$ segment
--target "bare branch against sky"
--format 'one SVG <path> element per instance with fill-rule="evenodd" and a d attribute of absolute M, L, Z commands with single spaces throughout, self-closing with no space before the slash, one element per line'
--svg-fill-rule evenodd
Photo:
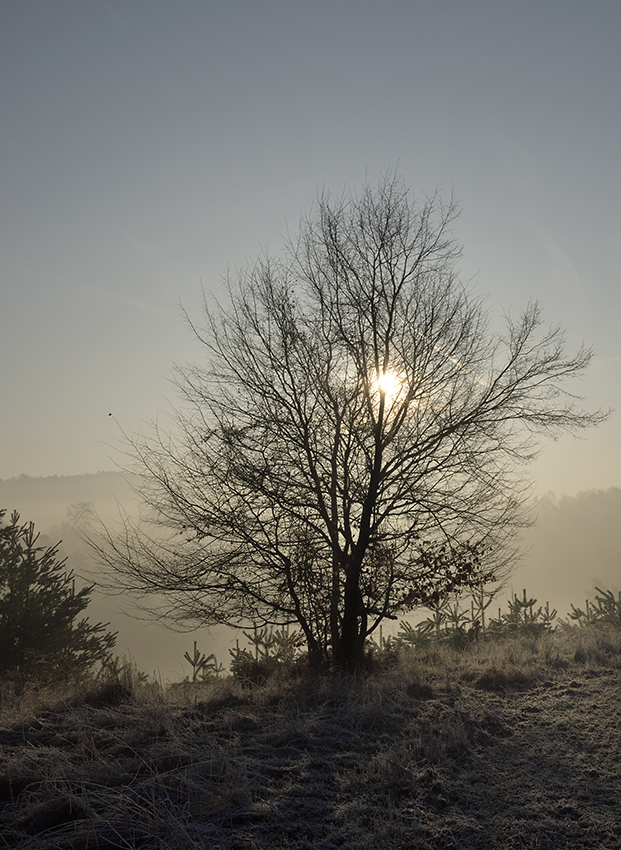
<path fill-rule="evenodd" d="M 108 532 L 94 547 L 102 561 L 119 576 L 120 585 L 136 592 L 164 594 L 173 618 L 199 625 L 296 624 L 306 637 L 310 659 L 355 669 L 362 663 L 365 641 L 382 622 L 455 592 L 499 579 L 514 562 L 516 531 L 524 525 L 528 487 L 521 468 L 535 458 L 541 436 L 576 432 L 604 421 L 605 414 L 584 412 L 565 388 L 568 380 L 583 373 L 593 357 L 587 348 L 568 354 L 562 331 L 544 325 L 538 305 L 532 302 L 500 335 L 494 332 L 482 299 L 460 281 L 455 269 L 460 252 L 451 231 L 458 209 L 435 195 L 418 203 L 401 178 L 390 172 L 377 184 L 333 199 L 325 191 L 282 253 L 264 256 L 230 279 L 228 304 L 206 307 L 205 328 L 195 332 L 205 350 L 203 359 L 177 372 L 181 393 L 176 428 L 132 440 L 137 473 L 144 476 L 144 499 L 153 510 L 155 534 L 129 522 L 120 538 Z"/>

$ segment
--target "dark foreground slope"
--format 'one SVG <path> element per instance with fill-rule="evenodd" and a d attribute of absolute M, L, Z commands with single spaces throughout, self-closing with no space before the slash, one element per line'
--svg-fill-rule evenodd
<path fill-rule="evenodd" d="M 487 644 L 459 653 L 440 647 L 399 659 L 392 667 L 361 680 L 332 678 L 274 682 L 248 693 L 230 682 L 208 691 L 137 697 L 114 704 L 121 694 L 21 715 L 5 714 L 0 732 L 0 848 L 179 848 L 330 850 L 334 848 L 461 848 L 465 850 L 527 848 L 621 848 L 621 638 L 620 633 L 585 631 Z"/>

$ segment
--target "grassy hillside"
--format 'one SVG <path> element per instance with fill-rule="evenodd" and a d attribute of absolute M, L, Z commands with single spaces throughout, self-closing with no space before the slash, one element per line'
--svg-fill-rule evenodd
<path fill-rule="evenodd" d="M 445 642 L 378 655 L 368 674 L 359 678 L 303 673 L 274 676 L 261 686 L 246 686 L 230 677 L 203 685 L 184 684 L 163 690 L 151 684 L 133 685 L 128 677 L 91 693 L 46 693 L 26 690 L 18 699 L 5 693 L 0 720 L 0 846 L 25 849 L 154 848 L 251 850 L 281 848 L 312 850 L 391 848 L 489 850 L 493 849 L 621 848 L 621 631 L 588 625 L 535 636 L 521 635 L 477 642 L 460 650 Z"/>

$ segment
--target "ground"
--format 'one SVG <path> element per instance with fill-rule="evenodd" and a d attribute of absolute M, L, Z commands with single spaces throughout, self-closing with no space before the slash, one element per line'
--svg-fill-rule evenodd
<path fill-rule="evenodd" d="M 77 850 L 113 848 L 223 848 L 227 850 L 308 849 L 512 850 L 516 848 L 619 850 L 621 839 L 621 635 L 598 630 L 587 636 L 548 636 L 516 640 L 459 652 L 443 646 L 406 655 L 366 676 L 286 679 L 251 689 L 227 681 L 205 689 L 186 687 L 167 694 L 133 695 L 115 688 L 54 706 L 4 714 L 0 735 L 0 848 Z"/>

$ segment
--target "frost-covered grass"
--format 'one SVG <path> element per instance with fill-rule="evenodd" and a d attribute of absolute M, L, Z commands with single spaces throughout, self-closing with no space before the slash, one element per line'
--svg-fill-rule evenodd
<path fill-rule="evenodd" d="M 136 681 L 100 683 L 97 688 L 38 691 L 32 684 L 17 698 L 5 685 L 0 713 L 0 848 L 177 848 L 181 850 L 210 847 L 232 850 L 364 848 L 619 848 L 621 844 L 621 631 L 587 627 L 480 641 L 459 650 L 445 642 L 376 653 L 365 676 L 279 672 L 261 686 L 245 687 L 233 678 L 167 688 Z"/>

